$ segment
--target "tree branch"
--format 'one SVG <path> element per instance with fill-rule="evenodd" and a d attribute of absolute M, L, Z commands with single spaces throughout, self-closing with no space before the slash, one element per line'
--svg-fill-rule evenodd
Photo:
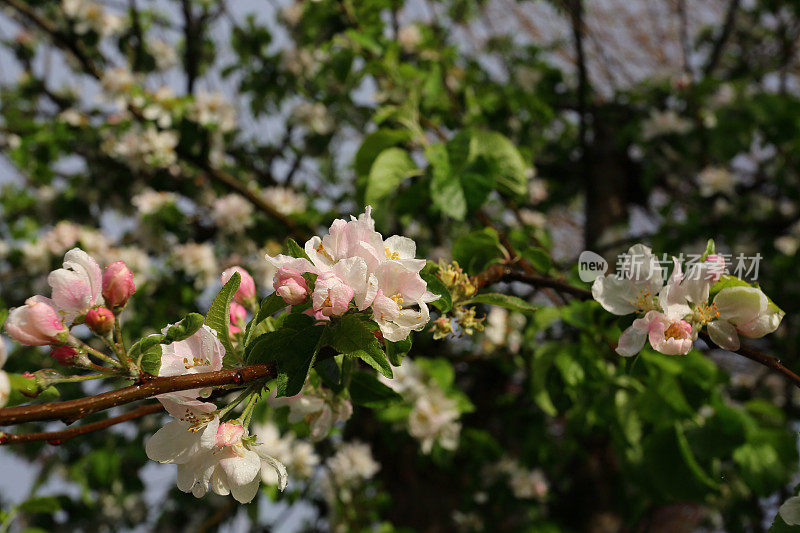
<path fill-rule="evenodd" d="M 261 379 L 275 377 L 275 363 L 253 365 L 243 368 L 169 377 L 154 377 L 137 384 L 89 397 L 66 401 L 39 405 L 27 405 L 0 409 L 0 426 L 17 424 L 34 421 L 61 420 L 68 424 L 90 414 L 124 404 L 166 393 L 199 388 L 248 383 Z"/>
<path fill-rule="evenodd" d="M 711 76 L 721 58 L 725 45 L 729 38 L 735 24 L 736 14 L 740 6 L 741 0 L 730 0 L 725 21 L 723 25 L 722 30 L 718 38 L 715 42 L 707 63 L 704 69 L 705 76 Z"/>
<path fill-rule="evenodd" d="M 160 412 L 164 410 L 163 406 L 159 403 L 155 403 L 138 407 L 122 415 L 60 431 L 50 432 L 44 432 L 21 434 L 12 434 L 0 432 L 0 445 L 6 445 L 38 441 L 45 441 L 49 444 L 54 445 L 59 445 L 70 439 L 87 433 L 104 429 L 114 425 L 139 418 L 151 414 Z"/>

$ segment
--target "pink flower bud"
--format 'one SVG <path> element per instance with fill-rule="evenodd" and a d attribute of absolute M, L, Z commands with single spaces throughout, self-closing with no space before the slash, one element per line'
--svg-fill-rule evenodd
<path fill-rule="evenodd" d="M 244 432 L 243 426 L 239 424 L 230 422 L 222 422 L 218 428 L 216 434 L 215 444 L 220 447 L 232 446 L 240 442 Z"/>
<path fill-rule="evenodd" d="M 114 314 L 107 308 L 103 307 L 97 307 L 88 311 L 85 318 L 86 325 L 94 332 L 101 335 L 106 335 L 113 329 L 115 318 Z"/>
<path fill-rule="evenodd" d="M 245 308 L 241 305 L 233 301 L 230 306 L 230 320 L 231 324 L 241 324 L 245 322 L 247 312 Z"/>
<path fill-rule="evenodd" d="M 223 272 L 220 279 L 223 285 L 228 282 L 235 272 L 239 273 L 241 278 L 240 285 L 233 298 L 238 303 L 245 304 L 254 299 L 256 294 L 255 283 L 251 275 L 244 269 L 238 266 L 234 266 L 227 269 Z"/>
<path fill-rule="evenodd" d="M 26 300 L 26 305 L 11 310 L 6 323 L 6 332 L 14 339 L 22 344 L 36 346 L 60 343 L 66 340 L 68 332 L 55 309 L 48 304 L 42 296 L 35 296 Z"/>
<path fill-rule="evenodd" d="M 74 348 L 68 345 L 63 345 L 54 348 L 49 355 L 60 364 L 67 366 L 71 366 L 75 363 L 78 353 Z"/>
<path fill-rule="evenodd" d="M 132 273 L 123 261 L 115 261 L 107 266 L 103 274 L 102 281 L 102 294 L 107 305 L 112 308 L 125 306 L 129 298 L 133 295 L 136 290 Z"/>
<path fill-rule="evenodd" d="M 297 305 L 302 303 L 307 299 L 308 293 L 308 287 L 305 280 L 300 273 L 285 267 L 279 267 L 273 286 L 276 292 L 288 305 Z"/>
<path fill-rule="evenodd" d="M 313 309 L 319 312 L 324 316 L 328 317 L 333 316 L 340 316 L 346 312 L 355 292 L 353 288 L 348 285 L 341 279 L 332 272 L 328 271 L 319 275 L 316 281 L 314 291 L 312 295 Z"/>

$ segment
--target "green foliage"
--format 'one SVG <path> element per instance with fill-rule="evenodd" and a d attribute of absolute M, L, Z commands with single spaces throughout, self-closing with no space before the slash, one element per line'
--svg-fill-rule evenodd
<path fill-rule="evenodd" d="M 484 228 L 470 233 L 455 240 L 452 249 L 453 258 L 468 274 L 473 275 L 483 270 L 495 262 L 499 260 L 502 248 L 496 231 L 490 228 Z"/>
<path fill-rule="evenodd" d="M 399 186 L 406 179 L 418 173 L 417 166 L 405 150 L 393 147 L 383 150 L 374 161 L 369 172 L 364 200 L 367 205 L 374 205 L 392 194 L 396 193 Z"/>
<path fill-rule="evenodd" d="M 215 330 L 218 338 L 226 350 L 225 357 L 223 361 L 224 366 L 233 366 L 238 360 L 237 352 L 232 343 L 229 335 L 230 317 L 230 303 L 240 284 L 241 278 L 238 272 L 234 272 L 230 279 L 222 288 L 212 303 L 206 315 L 205 324 Z"/>
<path fill-rule="evenodd" d="M 325 340 L 338 352 L 343 354 L 347 357 L 355 357 L 362 360 L 388 378 L 392 378 L 392 370 L 386 355 L 374 333 L 379 330 L 377 325 L 357 315 L 345 315 L 327 329 Z"/>
<path fill-rule="evenodd" d="M 197 313 L 189 313 L 184 319 L 168 328 L 163 337 L 162 344 L 170 344 L 173 342 L 185 340 L 196 333 L 202 326 L 204 322 L 204 317 Z"/>
<path fill-rule="evenodd" d="M 427 284 L 427 290 L 439 296 L 439 298 L 430 303 L 439 309 L 440 312 L 445 313 L 449 311 L 452 307 L 452 297 L 450 292 L 438 276 L 438 265 L 430 261 L 428 261 L 425 267 L 421 270 L 420 274 Z"/>
<path fill-rule="evenodd" d="M 355 404 L 373 408 L 381 408 L 393 402 L 400 401 L 401 397 L 392 389 L 380 382 L 376 377 L 374 373 L 361 371 L 355 371 L 351 376 L 351 380 L 349 389 L 351 399 Z"/>

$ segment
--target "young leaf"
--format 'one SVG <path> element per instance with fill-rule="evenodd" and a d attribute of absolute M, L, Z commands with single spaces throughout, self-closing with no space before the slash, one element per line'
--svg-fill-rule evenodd
<path fill-rule="evenodd" d="M 162 355 L 162 348 L 161 344 L 157 343 L 151 345 L 145 346 L 141 360 L 141 369 L 142 371 L 152 375 L 157 376 L 160 370 Z"/>
<path fill-rule="evenodd" d="M 709 239 L 707 243 L 707 246 L 702 256 L 701 257 L 701 261 L 705 261 L 706 258 L 710 255 L 716 254 L 715 249 L 715 242 L 713 239 Z"/>
<path fill-rule="evenodd" d="M 440 298 L 430 303 L 438 308 L 444 314 L 452 308 L 452 298 L 448 289 L 436 274 L 439 266 L 429 260 L 425 267 L 421 270 L 420 275 L 427 284 L 427 290 L 440 296 Z"/>
<path fill-rule="evenodd" d="M 299 258 L 303 258 L 309 260 L 308 256 L 304 250 L 294 239 L 288 238 L 286 242 L 287 254 L 292 257 Z"/>
<path fill-rule="evenodd" d="M 543 248 L 533 247 L 524 250 L 521 254 L 524 258 L 528 260 L 535 269 L 541 273 L 545 273 L 549 271 L 552 265 L 551 259 L 548 253 Z"/>
<path fill-rule="evenodd" d="M 710 291 L 710 295 L 714 296 L 722 290 L 727 288 L 736 287 L 751 287 L 752 285 L 745 281 L 738 278 L 734 276 L 725 274 L 721 276 L 719 280 L 711 287 Z"/>
<path fill-rule="evenodd" d="M 453 243 L 452 252 L 453 259 L 459 263 L 469 274 L 473 275 L 483 270 L 498 259 L 501 254 L 501 245 L 497 233 L 489 227 L 481 230 L 475 231 L 459 238 Z"/>
<path fill-rule="evenodd" d="M 418 168 L 407 152 L 403 149 L 394 147 L 384 150 L 375 160 L 370 170 L 365 195 L 365 203 L 374 205 L 381 200 L 395 193 L 400 184 L 407 178 L 418 173 Z"/>
<path fill-rule="evenodd" d="M 505 194 L 513 196 L 523 196 L 527 194 L 527 184 L 528 180 L 527 165 L 516 147 L 508 138 L 497 132 L 477 131 L 472 134 L 469 148 L 471 161 L 479 157 L 483 158 L 490 162 L 494 169 L 497 176 L 496 181 L 497 190 Z"/>
<path fill-rule="evenodd" d="M 248 344 L 250 340 L 250 336 L 253 328 L 267 318 L 272 316 L 278 311 L 287 306 L 286 302 L 276 293 L 272 293 L 272 294 L 263 299 L 259 310 L 256 316 L 247 325 L 245 331 L 245 344 Z"/>
<path fill-rule="evenodd" d="M 496 293 L 484 293 L 475 296 L 464 304 L 475 304 L 479 303 L 497 306 L 506 308 L 510 310 L 522 313 L 532 313 L 537 309 L 527 302 L 515 296 Z"/>
<path fill-rule="evenodd" d="M 356 371 L 352 373 L 349 390 L 351 399 L 355 404 L 373 408 L 379 408 L 384 407 L 388 404 L 394 402 L 402 401 L 402 397 L 389 387 L 379 381 L 374 373 L 362 371 Z"/>
<path fill-rule="evenodd" d="M 366 136 L 363 141 L 361 146 L 356 154 L 354 164 L 357 176 L 367 176 L 375 160 L 385 149 L 396 146 L 411 139 L 411 133 L 407 130 L 393 130 L 382 128 Z"/>
<path fill-rule="evenodd" d="M 373 332 L 377 327 L 371 328 L 366 321 L 355 315 L 345 315 L 339 322 L 328 329 L 327 342 L 337 351 L 347 356 L 360 358 L 388 378 L 392 378 L 392 370 L 385 354 Z"/>
<path fill-rule="evenodd" d="M 216 331 L 218 338 L 226 350 L 226 359 L 228 359 L 236 353 L 229 336 L 230 314 L 230 303 L 239 286 L 241 278 L 237 271 L 233 275 L 220 291 L 212 303 L 206 316 L 204 323 Z"/>
<path fill-rule="evenodd" d="M 396 342 L 386 341 L 386 352 L 390 362 L 394 366 L 399 366 L 402 362 L 403 357 L 410 351 L 412 345 L 411 334 L 406 339 Z"/>
<path fill-rule="evenodd" d="M 166 344 L 170 344 L 173 342 L 184 340 L 191 336 L 198 331 L 203 324 L 204 320 L 204 317 L 198 313 L 191 313 L 182 320 L 168 328 L 161 343 Z"/>

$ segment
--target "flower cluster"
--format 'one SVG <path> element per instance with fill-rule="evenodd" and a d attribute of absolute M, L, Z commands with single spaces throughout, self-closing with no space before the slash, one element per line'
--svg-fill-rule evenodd
<path fill-rule="evenodd" d="M 257 439 L 258 443 L 257 448 L 269 451 L 271 455 L 286 466 L 288 474 L 294 479 L 309 479 L 313 476 L 314 472 L 320 461 L 319 456 L 315 453 L 313 445 L 306 441 L 300 440 L 291 431 L 282 435 L 277 425 L 270 421 L 260 424 L 253 424 L 252 433 Z M 278 484 L 275 468 L 262 468 L 262 480 L 268 484 Z"/>
<path fill-rule="evenodd" d="M 474 307 L 465 306 L 477 292 L 477 287 L 469 275 L 465 273 L 456 260 L 449 264 L 440 261 L 439 265 L 438 276 L 451 294 L 453 307 L 450 313 L 453 317 L 445 314 L 435 321 L 433 326 L 434 338 L 439 339 L 444 338 L 454 333 L 452 320 L 454 319 L 458 327 L 458 332 L 471 335 L 475 332 L 483 331 L 485 317 L 478 318 Z"/>
<path fill-rule="evenodd" d="M 390 379 L 380 376 L 381 381 L 402 396 L 404 400 L 412 405 L 406 423 L 409 434 L 420 442 L 422 451 L 427 454 L 431 453 L 434 443 L 448 450 L 454 450 L 458 447 L 461 428 L 459 420 L 461 414 L 456 401 L 448 397 L 439 385 L 427 377 L 421 368 L 409 358 L 405 358 L 400 366 L 394 369 L 394 377 Z"/>
<path fill-rule="evenodd" d="M 353 307 L 361 312 L 371 308 L 372 317 L 378 325 L 384 338 L 393 342 L 405 339 L 411 331 L 422 330 L 429 320 L 428 303 L 439 297 L 427 291 L 427 284 L 419 274 L 427 262 L 423 259 L 415 259 L 416 245 L 410 238 L 395 236 L 385 239 L 377 232 L 368 206 L 365 213 L 348 221 L 337 218 L 330 227 L 329 233 L 323 237 L 314 237 L 305 243 L 305 252 L 308 258 L 296 258 L 284 255 L 265 257 L 277 270 L 274 280 L 274 290 L 292 306 L 311 300 L 310 314 L 321 321 L 342 315 Z M 304 277 L 307 272 L 316 275 L 314 289 L 310 289 Z"/>
<path fill-rule="evenodd" d="M 785 314 L 760 290 L 738 280 L 727 284 L 711 299 L 712 287 L 719 282 L 724 271 L 724 259 L 717 255 L 708 255 L 703 261 L 690 265 L 685 275 L 676 257 L 672 273 L 666 282 L 658 260 L 646 246 L 636 244 L 628 250 L 627 260 L 617 275 L 596 278 L 592 288 L 593 297 L 608 311 L 616 315 L 640 314 L 620 337 L 616 352 L 627 357 L 637 354 L 648 340 L 656 351 L 669 355 L 687 354 L 704 326 L 712 341 L 726 350 L 736 350 L 740 347 L 739 335 L 752 338 L 762 337 L 776 330 Z"/>

